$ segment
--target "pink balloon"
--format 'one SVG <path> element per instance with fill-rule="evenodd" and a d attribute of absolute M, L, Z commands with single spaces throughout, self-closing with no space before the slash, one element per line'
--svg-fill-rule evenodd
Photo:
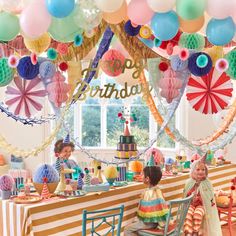
<path fill-rule="evenodd" d="M 151 19 L 154 14 L 153 10 L 148 5 L 146 0 L 133 0 L 129 3 L 128 8 L 128 16 L 131 21 L 131 22 L 135 23 L 139 25 L 143 25 L 148 23 Z"/>
<path fill-rule="evenodd" d="M 47 31 L 51 23 L 51 17 L 47 10 L 46 6 L 44 1 L 40 0 L 36 0 L 38 1 L 34 1 L 27 6 L 22 12 L 20 18 L 20 24 L 21 28 L 25 34 L 27 36 L 31 38 L 37 38 Z"/>

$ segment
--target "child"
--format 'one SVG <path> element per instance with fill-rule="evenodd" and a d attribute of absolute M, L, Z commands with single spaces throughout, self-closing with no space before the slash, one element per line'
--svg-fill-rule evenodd
<path fill-rule="evenodd" d="M 60 159 L 61 163 L 63 163 L 65 169 L 72 169 L 78 166 L 74 160 L 70 159 L 69 158 L 74 150 L 74 145 L 70 140 L 69 133 L 65 138 L 64 140 L 58 140 L 55 144 L 54 148 L 55 156 Z M 66 175 L 67 178 L 72 178 L 72 176 L 70 175 Z"/>
<path fill-rule="evenodd" d="M 195 161 L 192 165 L 191 174 L 191 178 L 187 182 L 184 189 L 184 197 L 194 194 L 194 197 L 188 211 L 184 225 L 184 232 L 186 236 L 196 236 L 200 235 L 209 236 L 221 236 L 222 234 L 221 227 L 215 202 L 213 186 L 207 177 L 208 175 L 208 171 L 207 167 L 205 163 L 206 155 L 199 160 Z M 201 226 L 203 226 L 203 232 L 201 232 Z"/>
<path fill-rule="evenodd" d="M 124 232 L 124 236 L 131 236 L 138 235 L 138 231 L 144 229 L 150 229 L 155 228 L 159 225 L 160 226 L 164 226 L 164 223 L 167 217 L 168 211 L 168 207 L 166 203 L 160 190 L 157 185 L 161 179 L 162 175 L 161 170 L 159 166 L 146 166 L 143 170 L 143 181 L 148 187 L 142 195 L 137 212 L 138 220 L 131 224 L 125 227 Z"/>

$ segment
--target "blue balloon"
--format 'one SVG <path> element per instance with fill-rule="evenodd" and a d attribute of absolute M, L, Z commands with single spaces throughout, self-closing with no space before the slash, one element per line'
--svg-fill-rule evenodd
<path fill-rule="evenodd" d="M 150 48 L 153 48 L 154 47 L 154 43 L 153 40 L 150 40 L 139 37 L 141 38 L 139 38 L 140 40 L 141 41 L 147 46 Z"/>
<path fill-rule="evenodd" d="M 46 4 L 48 12 L 53 16 L 57 18 L 63 18 L 71 14 L 71 13 L 75 7 L 75 0 L 46 0 Z"/>
<path fill-rule="evenodd" d="M 235 25 L 231 17 L 228 17 L 224 19 L 216 19 L 212 18 L 208 23 L 206 31 L 207 39 L 208 37 L 209 42 L 213 44 L 213 45 L 222 46 L 228 43 L 233 39 L 235 32 Z"/>
<path fill-rule="evenodd" d="M 168 11 L 170 12 L 160 13 L 156 13 L 153 17 L 151 21 L 151 28 L 156 38 L 160 39 L 162 41 L 166 41 L 171 39 L 177 34 L 179 27 L 179 22 L 177 14 L 173 11 Z"/>

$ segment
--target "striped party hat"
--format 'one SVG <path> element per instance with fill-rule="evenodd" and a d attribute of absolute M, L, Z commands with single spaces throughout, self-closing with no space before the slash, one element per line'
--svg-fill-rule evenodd
<path fill-rule="evenodd" d="M 70 135 L 68 133 L 67 136 L 64 138 L 63 143 L 68 144 L 70 143 Z"/>

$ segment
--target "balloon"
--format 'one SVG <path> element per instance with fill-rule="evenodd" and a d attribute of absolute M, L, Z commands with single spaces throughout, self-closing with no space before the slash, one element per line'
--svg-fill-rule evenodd
<path fill-rule="evenodd" d="M 236 9 L 236 1 L 234 0 L 229 0 L 225 1 L 221 0 L 208 0 L 207 2 L 207 6 L 206 10 L 209 15 L 214 18 L 219 19 L 223 19 L 233 14 Z"/>
<path fill-rule="evenodd" d="M 77 34 L 82 34 L 83 30 L 78 26 L 76 24 L 74 20 L 74 15 L 73 13 L 66 17 L 61 19 L 59 18 L 54 18 L 53 16 L 52 23 L 48 31 L 51 36 L 57 41 L 62 42 L 72 42 Z"/>
<path fill-rule="evenodd" d="M 0 6 L 2 9 L 3 10 L 9 12 L 14 12 L 14 10 L 18 8 L 21 3 L 22 0 L 0 0 Z"/>
<path fill-rule="evenodd" d="M 0 15 L 0 40 L 3 41 L 10 41 L 14 39 L 18 34 L 20 30 L 19 20 L 17 16 L 13 15 L 10 13 L 5 12 L 1 12 Z"/>
<path fill-rule="evenodd" d="M 149 6 L 153 11 L 158 12 L 167 12 L 171 10 L 173 9 L 171 8 L 173 8 L 175 4 L 175 0 L 164 0 L 166 1 L 160 0 L 147 0 L 147 2 Z"/>
<path fill-rule="evenodd" d="M 46 5 L 49 13 L 53 16 L 57 18 L 63 18 L 70 15 L 72 12 L 75 6 L 75 0 L 59 0 L 61 1 L 55 0 L 46 0 Z"/>
<path fill-rule="evenodd" d="M 192 0 L 177 0 L 176 5 L 176 10 L 177 14 L 183 18 L 183 19 L 190 20 L 198 18 L 203 15 L 206 5 L 206 0 L 190 1 Z"/>
<path fill-rule="evenodd" d="M 123 4 L 124 0 L 95 0 L 95 3 L 96 5 L 101 11 L 106 12 L 114 12 L 121 8 L 122 4 Z"/>
<path fill-rule="evenodd" d="M 94 2 L 94 0 L 80 0 L 75 9 L 74 15 L 74 19 L 75 23 L 76 24 L 81 28 L 87 31 L 89 31 L 98 26 L 100 23 L 102 19 L 102 13 L 97 7 Z"/>
<path fill-rule="evenodd" d="M 173 11 L 168 11 L 170 12 L 162 13 L 156 13 L 153 17 L 151 21 L 151 28 L 155 36 L 156 37 L 161 40 L 164 41 L 170 40 L 171 39 L 177 34 L 179 26 L 179 22 L 177 14 Z"/>
<path fill-rule="evenodd" d="M 51 23 L 51 17 L 47 10 L 45 5 L 43 1 L 42 0 L 38 0 L 30 3 L 22 12 L 20 16 L 20 24 L 21 28 L 25 34 L 27 36 L 31 38 L 36 38 L 40 36 L 47 31 Z M 37 17 L 34 15 L 37 14 Z"/>
<path fill-rule="evenodd" d="M 226 44 L 230 42 L 233 38 L 235 33 L 235 25 L 231 17 L 227 17 L 227 18 L 220 20 L 222 19 L 211 19 L 207 25 L 206 34 L 209 41 L 211 43 L 215 45 L 221 46 Z"/>
<path fill-rule="evenodd" d="M 180 17 L 179 18 L 180 28 L 183 32 L 192 33 L 198 32 L 203 26 L 204 24 L 204 15 L 203 15 L 198 18 L 193 20 L 185 20 Z"/>
<path fill-rule="evenodd" d="M 103 15 L 103 19 L 107 22 L 111 24 L 117 24 L 121 22 L 126 19 L 127 13 L 127 5 L 126 1 L 124 1 L 120 9 L 119 8 L 116 12 L 110 13 L 104 12 Z"/>
<path fill-rule="evenodd" d="M 128 16 L 131 21 L 132 22 L 139 25 L 143 25 L 149 22 L 153 16 L 154 12 L 152 10 L 148 5 L 146 1 L 140 0 L 131 0 L 131 1 L 128 6 Z"/>

